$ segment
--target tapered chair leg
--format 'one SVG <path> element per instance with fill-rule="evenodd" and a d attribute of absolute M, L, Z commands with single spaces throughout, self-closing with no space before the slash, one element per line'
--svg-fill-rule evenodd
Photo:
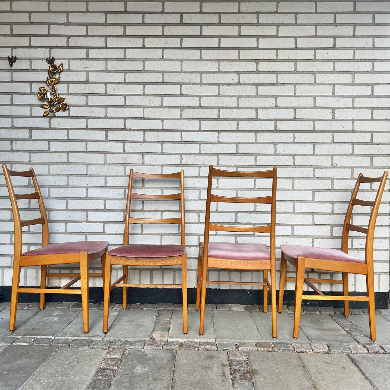
<path fill-rule="evenodd" d="M 287 269 L 287 261 L 284 257 L 283 252 L 281 257 L 280 276 L 279 293 L 279 297 L 278 312 L 281 313 L 282 311 L 283 302 L 285 286 Z"/>
<path fill-rule="evenodd" d="M 108 332 L 108 321 L 109 313 L 110 297 L 111 275 L 111 265 L 110 258 L 106 253 L 105 255 L 103 272 L 104 274 L 104 300 L 103 321 L 103 332 L 106 333 Z"/>
<path fill-rule="evenodd" d="M 200 325 L 199 334 L 203 336 L 204 330 L 204 326 L 205 310 L 206 294 L 207 274 L 207 266 L 205 263 L 205 259 L 203 262 L 202 278 L 201 287 L 201 297 L 200 318 Z"/>
<path fill-rule="evenodd" d="M 304 280 L 305 268 L 305 264 L 304 260 L 298 259 L 297 263 L 296 272 L 296 280 L 295 297 L 294 320 L 294 324 L 293 337 L 298 339 L 301 310 Z"/>
<path fill-rule="evenodd" d="M 277 337 L 277 313 L 276 288 L 276 271 L 274 267 L 271 271 L 271 297 L 272 317 L 272 337 L 275 338 Z"/>
<path fill-rule="evenodd" d="M 17 291 L 19 287 L 20 281 L 20 276 L 21 268 L 18 263 L 14 265 L 13 269 L 12 288 L 11 294 L 10 313 L 10 319 L 9 330 L 14 332 L 15 328 L 16 317 L 18 298 L 18 293 Z"/>
<path fill-rule="evenodd" d="M 123 265 L 123 275 L 124 277 L 123 284 L 127 284 L 128 282 L 128 266 Z M 127 307 L 127 287 L 123 287 L 123 309 L 126 309 Z"/>
<path fill-rule="evenodd" d="M 343 287 L 343 294 L 344 296 L 348 296 L 349 295 L 348 282 L 348 273 L 344 272 L 342 273 Z M 345 300 L 344 303 L 344 316 L 348 317 L 349 315 L 349 301 Z"/>
<path fill-rule="evenodd" d="M 266 313 L 268 312 L 268 270 L 263 270 L 263 284 L 264 282 L 263 291 L 263 312 Z"/>
<path fill-rule="evenodd" d="M 367 283 L 367 291 L 369 300 L 368 303 L 369 324 L 370 328 L 370 336 L 371 340 L 375 341 L 376 339 L 376 330 L 375 309 L 375 303 L 374 286 L 374 282 L 373 273 L 369 271 L 368 271 L 366 279 Z"/>
<path fill-rule="evenodd" d="M 196 305 L 196 310 L 199 310 L 201 293 L 201 289 L 202 263 L 201 257 L 199 252 L 198 259 L 197 278 L 197 286 Z"/>
<path fill-rule="evenodd" d="M 80 252 L 80 271 L 81 293 L 82 303 L 83 321 L 83 325 L 84 333 L 88 333 L 89 329 L 89 282 L 88 265 L 89 267 L 88 260 L 88 256 L 87 252 Z"/>
<path fill-rule="evenodd" d="M 183 334 L 187 334 L 188 330 L 187 317 L 187 257 L 186 253 L 183 257 L 182 266 L 182 288 L 183 308 Z"/>
<path fill-rule="evenodd" d="M 41 268 L 41 289 L 45 289 L 46 287 L 46 283 L 47 267 L 46 265 L 42 265 Z M 40 293 L 40 309 L 43 310 L 45 306 L 45 293 Z"/>

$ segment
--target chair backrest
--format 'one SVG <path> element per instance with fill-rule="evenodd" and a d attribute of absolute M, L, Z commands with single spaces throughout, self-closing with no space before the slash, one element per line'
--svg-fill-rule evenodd
<path fill-rule="evenodd" d="M 270 234 L 270 245 L 271 259 L 275 259 L 275 235 L 276 213 L 276 200 L 277 178 L 277 169 L 275 166 L 272 170 L 248 172 L 240 171 L 230 171 L 218 169 L 210 165 L 209 169 L 207 195 L 205 223 L 205 234 L 204 241 L 205 249 L 207 252 L 210 231 L 219 232 L 241 232 L 266 233 Z M 210 223 L 211 213 L 211 203 L 238 203 L 267 204 L 271 205 L 269 224 L 263 224 L 258 226 L 236 225 L 226 225 Z M 213 183 L 213 178 L 237 178 L 270 179 L 271 183 L 269 195 L 257 197 L 236 197 L 216 195 L 212 193 Z M 230 188 L 237 189 L 232 182 Z"/>
<path fill-rule="evenodd" d="M 378 211 L 388 175 L 387 171 L 380 177 L 375 178 L 365 177 L 361 172 L 359 175 L 349 203 L 344 222 L 342 238 L 342 252 L 348 253 L 349 232 L 354 231 L 362 233 L 366 235 L 366 246 L 365 244 L 366 263 L 372 263 L 373 259 L 373 249 L 374 233 Z M 351 218 L 352 220 L 354 206 L 368 206 L 372 208 L 367 228 L 351 224 Z M 365 183 L 379 183 L 379 187 L 376 194 L 375 200 L 371 201 L 363 200 L 357 198 L 361 184 Z"/>
<path fill-rule="evenodd" d="M 185 213 L 184 190 L 184 171 L 182 170 L 179 172 L 167 174 L 151 174 L 135 172 L 131 168 L 129 176 L 129 181 L 127 199 L 125 220 L 124 241 L 124 245 L 128 245 L 130 229 L 129 228 L 131 224 L 176 224 L 180 226 L 181 240 L 181 244 L 185 249 Z M 132 210 L 132 204 L 134 200 L 143 201 L 179 201 L 180 215 L 176 218 L 140 218 L 132 217 L 131 214 L 135 210 Z M 152 188 L 148 186 L 142 187 L 137 187 L 136 192 L 140 189 L 144 192 L 150 192 L 146 194 L 134 192 L 134 179 L 143 179 L 147 180 L 154 179 L 167 181 L 168 180 L 176 179 L 179 183 L 181 192 L 165 194 L 160 186 Z M 169 188 L 165 187 L 164 190 L 172 191 L 172 185 Z M 172 209 L 169 209 L 169 213 L 171 213 Z"/>
<path fill-rule="evenodd" d="M 31 168 L 27 171 L 15 171 L 9 170 L 7 166 L 3 164 L 3 169 L 11 203 L 14 223 L 14 251 L 15 255 L 22 255 L 22 228 L 27 226 L 36 225 L 42 225 L 42 246 L 46 246 L 49 242 L 49 234 L 47 217 L 45 208 L 37 180 L 33 168 Z M 21 220 L 19 208 L 18 204 L 18 200 L 37 200 L 37 204 L 39 207 L 40 218 L 25 220 Z M 34 188 L 34 192 L 23 194 L 16 194 L 12 182 L 11 177 L 20 177 L 31 178 Z"/>

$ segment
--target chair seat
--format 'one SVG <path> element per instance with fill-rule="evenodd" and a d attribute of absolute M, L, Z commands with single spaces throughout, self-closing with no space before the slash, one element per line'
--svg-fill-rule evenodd
<path fill-rule="evenodd" d="M 111 256 L 134 257 L 146 258 L 151 257 L 159 258 L 160 257 L 166 257 L 181 256 L 185 254 L 185 249 L 180 245 L 160 245 L 135 244 L 131 245 L 126 245 L 112 250 L 107 253 Z"/>
<path fill-rule="evenodd" d="M 98 253 L 104 250 L 108 245 L 108 241 L 81 241 L 79 242 L 55 243 L 46 245 L 46 246 L 23 253 L 22 257 L 23 256 L 51 255 L 76 253 L 85 252 L 89 254 L 93 254 Z"/>
<path fill-rule="evenodd" d="M 299 257 L 328 260 L 342 261 L 347 262 L 364 263 L 364 261 L 349 255 L 340 250 L 327 248 L 319 248 L 306 246 L 294 245 L 289 245 L 281 245 L 281 251 L 286 255 L 292 258 L 296 259 Z"/>
<path fill-rule="evenodd" d="M 208 251 L 208 256 L 214 258 L 228 259 L 235 260 L 270 260 L 270 252 L 265 244 L 241 243 L 212 242 L 209 242 Z M 201 256 L 203 256 L 203 250 L 201 250 Z M 201 248 L 203 248 L 203 243 L 201 243 Z"/>

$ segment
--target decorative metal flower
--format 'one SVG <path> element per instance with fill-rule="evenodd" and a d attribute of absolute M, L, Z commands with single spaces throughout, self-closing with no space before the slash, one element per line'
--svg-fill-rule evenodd
<path fill-rule="evenodd" d="M 48 88 L 44 87 L 40 87 L 37 95 L 39 100 L 46 101 L 48 102 L 40 106 L 45 109 L 43 116 L 47 116 L 51 114 L 54 116 L 60 111 L 65 111 L 69 109 L 69 106 L 64 97 L 60 97 L 57 93 L 57 89 L 56 85 L 60 82 L 60 74 L 63 69 L 63 64 L 58 65 L 60 66 L 55 65 L 53 60 L 50 64 L 48 72 L 48 76 L 46 81 L 46 85 Z M 57 73 L 59 75 L 56 77 Z"/>

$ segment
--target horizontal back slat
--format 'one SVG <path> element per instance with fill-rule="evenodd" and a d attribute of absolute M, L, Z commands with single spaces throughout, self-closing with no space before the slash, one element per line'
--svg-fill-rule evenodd
<path fill-rule="evenodd" d="M 25 194 L 15 194 L 15 199 L 19 200 L 20 199 L 39 199 L 40 197 L 38 193 L 36 191 L 35 193 Z"/>
<path fill-rule="evenodd" d="M 132 193 L 131 195 L 132 199 L 149 200 L 179 200 L 181 199 L 181 195 L 180 193 L 174 194 L 166 194 L 168 195 L 160 194 L 144 194 Z"/>
<path fill-rule="evenodd" d="M 179 218 L 164 218 L 160 219 L 144 218 L 136 218 L 130 217 L 129 220 L 129 224 L 181 224 L 181 219 Z"/>
<path fill-rule="evenodd" d="M 16 171 L 8 170 L 8 174 L 11 176 L 16 176 L 29 177 L 33 177 L 33 172 L 31 171 Z"/>
<path fill-rule="evenodd" d="M 255 177 L 272 178 L 273 176 L 273 172 L 272 170 L 264 171 L 246 172 L 238 171 L 229 171 L 221 170 L 214 168 L 213 167 L 211 172 L 213 177 Z"/>
<path fill-rule="evenodd" d="M 373 201 L 366 201 L 358 199 L 354 199 L 353 201 L 353 205 L 368 206 L 374 206 L 375 204 L 375 202 Z"/>
<path fill-rule="evenodd" d="M 27 226 L 40 224 L 43 225 L 45 224 L 45 219 L 43 218 L 37 218 L 37 219 L 22 221 L 21 222 L 21 226 L 23 227 Z"/>
<path fill-rule="evenodd" d="M 257 227 L 249 226 L 231 226 L 225 225 L 211 224 L 210 222 L 209 226 L 209 230 L 212 231 L 217 231 L 238 232 L 245 232 L 266 233 L 270 233 L 271 231 L 271 226 L 255 226 Z"/>
<path fill-rule="evenodd" d="M 272 204 L 272 198 L 271 196 L 261 197 L 250 198 L 240 197 L 228 197 L 211 194 L 210 202 L 217 202 L 238 203 L 257 203 L 268 204 Z"/>
<path fill-rule="evenodd" d="M 366 234 L 368 233 L 368 229 L 366 228 L 365 228 L 358 226 L 350 224 L 346 224 L 348 225 L 346 227 L 348 231 L 355 231 L 360 232 Z"/>
<path fill-rule="evenodd" d="M 359 181 L 362 183 L 368 183 L 381 182 L 382 178 L 382 177 L 373 178 L 369 177 L 361 176 Z"/>
<path fill-rule="evenodd" d="M 133 178 L 146 178 L 150 179 L 151 178 L 157 179 L 161 179 L 180 178 L 182 173 L 178 172 L 167 174 L 150 174 L 137 172 L 133 172 Z"/>

